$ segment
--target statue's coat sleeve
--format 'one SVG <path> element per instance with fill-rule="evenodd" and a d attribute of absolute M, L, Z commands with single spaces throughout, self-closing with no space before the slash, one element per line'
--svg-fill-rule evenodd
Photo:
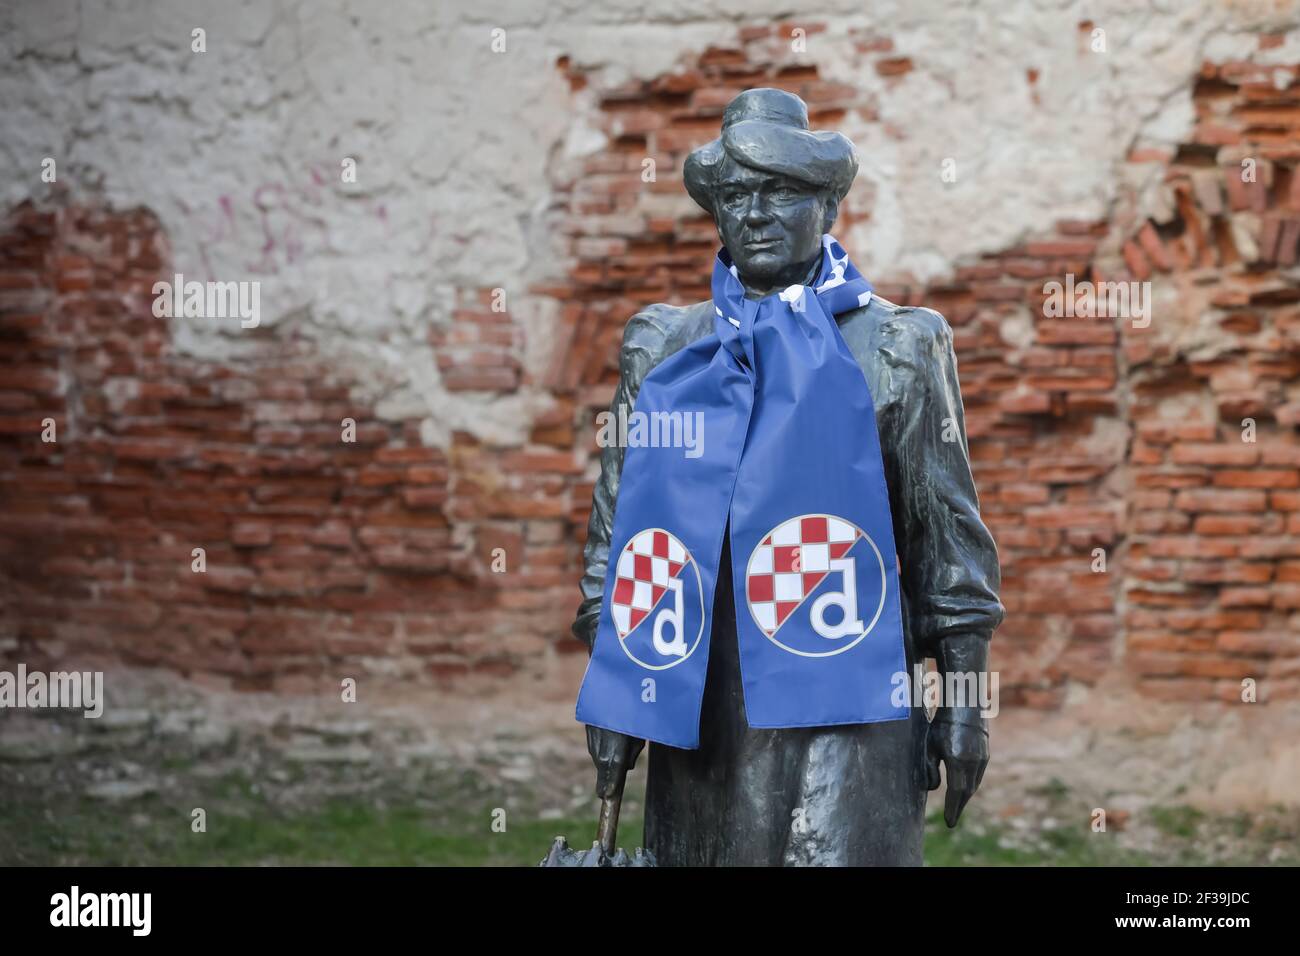
<path fill-rule="evenodd" d="M 615 509 L 625 451 L 617 442 L 601 448 L 599 477 L 595 485 L 584 553 L 584 574 L 580 585 L 583 599 L 572 627 L 573 634 L 590 647 L 596 634 L 603 595 Z M 626 405 L 629 415 L 633 409 L 639 388 L 649 370 L 665 356 L 666 342 L 670 338 L 669 311 L 680 313 L 685 310 L 653 306 L 633 317 L 625 328 L 619 359 L 619 380 L 610 407 L 611 414 L 617 416 L 620 405 Z"/>
<path fill-rule="evenodd" d="M 971 470 L 951 329 L 939 312 L 908 308 L 872 324 L 867 343 L 869 355 L 860 356 L 875 399 L 903 587 L 907 600 L 910 634 L 919 657 L 934 657 L 939 641 L 954 635 L 972 635 L 989 639 L 1005 613 L 999 600 L 1000 574 L 996 545 L 982 520 Z"/>

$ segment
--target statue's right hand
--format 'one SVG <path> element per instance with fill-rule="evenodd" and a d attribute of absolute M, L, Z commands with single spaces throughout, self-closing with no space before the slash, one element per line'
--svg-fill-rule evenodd
<path fill-rule="evenodd" d="M 602 799 L 612 797 L 621 790 L 625 773 L 634 768 L 638 757 L 645 746 L 645 741 L 614 731 L 588 725 L 586 729 L 588 749 L 596 768 L 596 795 Z"/>

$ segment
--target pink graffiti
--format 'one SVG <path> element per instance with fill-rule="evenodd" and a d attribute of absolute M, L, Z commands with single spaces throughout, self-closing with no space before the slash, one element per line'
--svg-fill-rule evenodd
<path fill-rule="evenodd" d="M 331 203 L 344 198 L 331 187 L 328 163 L 311 163 L 303 180 L 291 184 L 275 181 L 259 183 L 246 198 L 222 193 L 217 198 L 213 208 L 193 210 L 182 202 L 182 213 L 201 237 L 198 241 L 200 256 L 208 279 L 215 279 L 212 261 L 218 249 L 240 243 L 237 224 L 243 216 L 255 216 L 262 240 L 255 259 L 246 262 L 246 268 L 255 273 L 272 275 L 312 253 L 325 250 L 327 235 L 325 214 Z M 386 206 L 382 202 L 366 200 L 357 204 L 362 215 L 372 216 L 383 224 L 385 235 L 391 234 L 391 224 Z"/>

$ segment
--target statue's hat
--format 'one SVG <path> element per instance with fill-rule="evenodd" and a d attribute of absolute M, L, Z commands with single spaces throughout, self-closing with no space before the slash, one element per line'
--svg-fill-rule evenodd
<path fill-rule="evenodd" d="M 742 92 L 733 99 L 724 112 L 721 137 L 691 152 L 685 161 L 684 178 L 688 192 L 699 205 L 713 215 L 716 178 L 724 156 L 729 155 L 735 162 L 765 171 L 778 173 L 829 190 L 839 202 L 847 192 L 859 168 L 856 151 L 851 141 L 837 131 L 810 132 L 806 104 L 797 96 L 778 89 L 757 88 Z"/>

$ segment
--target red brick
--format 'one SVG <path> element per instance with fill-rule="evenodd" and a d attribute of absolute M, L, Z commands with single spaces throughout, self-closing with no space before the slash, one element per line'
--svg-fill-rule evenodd
<path fill-rule="evenodd" d="M 1256 443 L 1237 442 L 1230 444 L 1186 443 L 1175 446 L 1172 453 L 1172 460 L 1177 464 L 1238 466 L 1253 465 L 1259 460 L 1260 452 Z"/>
<path fill-rule="evenodd" d="M 1262 532 L 1266 526 L 1265 518 L 1241 515 L 1205 515 L 1195 519 L 1193 527 L 1197 534 L 1208 535 L 1248 535 Z"/>
<path fill-rule="evenodd" d="M 1161 271 L 1168 271 L 1173 268 L 1173 264 L 1167 251 L 1151 223 L 1147 221 L 1138 232 L 1138 241 L 1143 251 L 1154 266 Z"/>
<path fill-rule="evenodd" d="M 1213 483 L 1217 486 L 1232 488 L 1300 488 L 1300 473 L 1292 470 L 1270 469 L 1259 469 L 1257 470 L 1228 470 L 1216 471 L 1213 475 Z"/>
<path fill-rule="evenodd" d="M 236 522 L 231 529 L 230 539 L 233 544 L 244 547 L 256 547 L 270 545 L 273 539 L 274 531 L 272 524 L 259 522 Z"/>
<path fill-rule="evenodd" d="M 1270 589 L 1265 587 L 1234 587 L 1222 589 L 1219 596 L 1220 603 L 1224 608 L 1239 607 L 1266 607 L 1271 603 L 1272 593 Z"/>
<path fill-rule="evenodd" d="M 1125 262 L 1134 279 L 1141 281 L 1149 279 L 1151 272 L 1150 264 L 1137 243 L 1129 241 L 1122 247 L 1122 254 Z"/>
<path fill-rule="evenodd" d="M 1197 489 L 1180 491 L 1175 496 L 1175 507 L 1181 510 L 1191 512 L 1260 512 L 1266 510 L 1266 492 L 1254 490 L 1214 488 L 1216 489 Z"/>
<path fill-rule="evenodd" d="M 911 71 L 913 67 L 911 59 L 907 57 L 894 57 L 876 61 L 876 71 L 883 76 L 899 76 Z"/>

